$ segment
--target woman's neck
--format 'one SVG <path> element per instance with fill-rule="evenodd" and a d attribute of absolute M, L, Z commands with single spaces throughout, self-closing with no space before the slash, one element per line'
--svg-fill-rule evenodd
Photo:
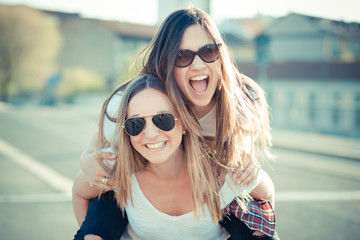
<path fill-rule="evenodd" d="M 145 171 L 163 179 L 173 179 L 179 177 L 186 169 L 186 164 L 184 156 L 184 153 L 182 149 L 180 149 L 174 153 L 168 160 L 163 163 L 159 164 L 156 164 L 150 163 L 146 166 Z"/>
<path fill-rule="evenodd" d="M 211 111 L 211 110 L 214 106 L 216 102 L 215 99 L 215 97 L 213 97 L 209 103 L 208 105 L 204 106 L 193 106 L 193 108 L 198 119 L 202 118 L 203 117 Z"/>

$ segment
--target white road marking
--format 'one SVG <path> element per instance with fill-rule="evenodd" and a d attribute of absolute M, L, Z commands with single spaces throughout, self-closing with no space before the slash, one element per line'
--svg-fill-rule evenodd
<path fill-rule="evenodd" d="M 302 202 L 311 201 L 356 201 L 360 200 L 360 191 L 341 191 L 313 192 L 295 191 L 290 192 L 276 192 L 275 197 L 275 202 L 289 202 L 298 201 Z M 62 193 L 51 193 L 49 194 L 10 194 L 0 195 L 0 203 L 41 203 L 64 202 L 71 202 L 71 197 L 66 194 Z"/>
<path fill-rule="evenodd" d="M 8 158 L 19 166 L 25 169 L 44 181 L 46 183 L 58 191 L 71 198 L 72 192 L 72 180 L 69 179 L 50 168 L 28 155 L 24 153 L 20 150 L 6 142 L 0 139 L 0 152 Z"/>
<path fill-rule="evenodd" d="M 12 194 L 0 195 L 0 203 L 43 203 L 62 202 L 69 202 L 71 201 L 71 197 L 63 193 L 53 193 L 49 194 Z"/>
<path fill-rule="evenodd" d="M 345 201 L 360 200 L 360 191 L 311 191 L 313 192 L 305 191 L 292 191 L 290 192 L 276 192 L 275 195 L 275 200 L 276 202 L 280 202 L 287 201 L 285 202 L 294 201 Z"/>
<path fill-rule="evenodd" d="M 66 202 L 71 201 L 72 190 L 72 180 L 69 179 L 50 168 L 11 145 L 0 139 L 0 152 L 6 156 L 9 159 L 41 179 L 59 192 L 60 193 L 40 194 L 10 194 L 0 195 L 0 203 L 33 203 L 56 202 Z M 307 201 L 349 201 L 360 200 L 360 191 L 290 191 L 286 192 L 276 192 L 275 195 L 276 202 Z"/>

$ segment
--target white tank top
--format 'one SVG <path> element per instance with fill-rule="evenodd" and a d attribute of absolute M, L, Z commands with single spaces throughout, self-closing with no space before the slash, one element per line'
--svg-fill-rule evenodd
<path fill-rule="evenodd" d="M 143 193 L 137 180 L 134 174 L 131 178 L 131 184 L 133 204 L 130 203 L 125 207 L 129 223 L 120 240 L 138 239 L 155 240 L 169 239 L 176 240 L 188 240 L 197 239 L 212 240 L 227 239 L 229 235 L 218 223 L 214 224 L 207 206 L 204 207 L 205 212 L 199 211 L 199 219 L 197 220 L 194 216 L 194 212 L 190 212 L 179 216 L 172 216 L 164 213 L 156 209 L 146 197 Z M 228 173 L 224 184 L 219 193 L 221 197 L 221 208 L 223 208 L 231 202 L 234 198 L 234 196 L 240 196 L 251 191 L 256 186 L 257 182 L 250 186 L 241 187 L 237 186 Z"/>

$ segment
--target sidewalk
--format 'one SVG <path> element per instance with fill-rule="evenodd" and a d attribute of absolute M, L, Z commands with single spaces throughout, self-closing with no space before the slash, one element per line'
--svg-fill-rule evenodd
<path fill-rule="evenodd" d="M 310 152 L 347 158 L 360 160 L 360 139 L 345 137 L 329 135 L 314 133 L 310 133 L 293 131 L 278 129 L 273 129 L 272 132 L 273 139 L 273 143 L 274 147 L 293 149 L 296 150 Z"/>

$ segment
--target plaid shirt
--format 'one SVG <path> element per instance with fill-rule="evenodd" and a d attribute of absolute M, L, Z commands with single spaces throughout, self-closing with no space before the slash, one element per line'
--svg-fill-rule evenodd
<path fill-rule="evenodd" d="M 246 204 L 248 211 L 244 212 L 235 199 L 228 205 L 228 208 L 235 216 L 246 224 L 250 229 L 261 232 L 269 236 L 275 236 L 275 214 L 273 209 L 269 201 L 265 200 L 255 200 L 247 201 Z"/>

